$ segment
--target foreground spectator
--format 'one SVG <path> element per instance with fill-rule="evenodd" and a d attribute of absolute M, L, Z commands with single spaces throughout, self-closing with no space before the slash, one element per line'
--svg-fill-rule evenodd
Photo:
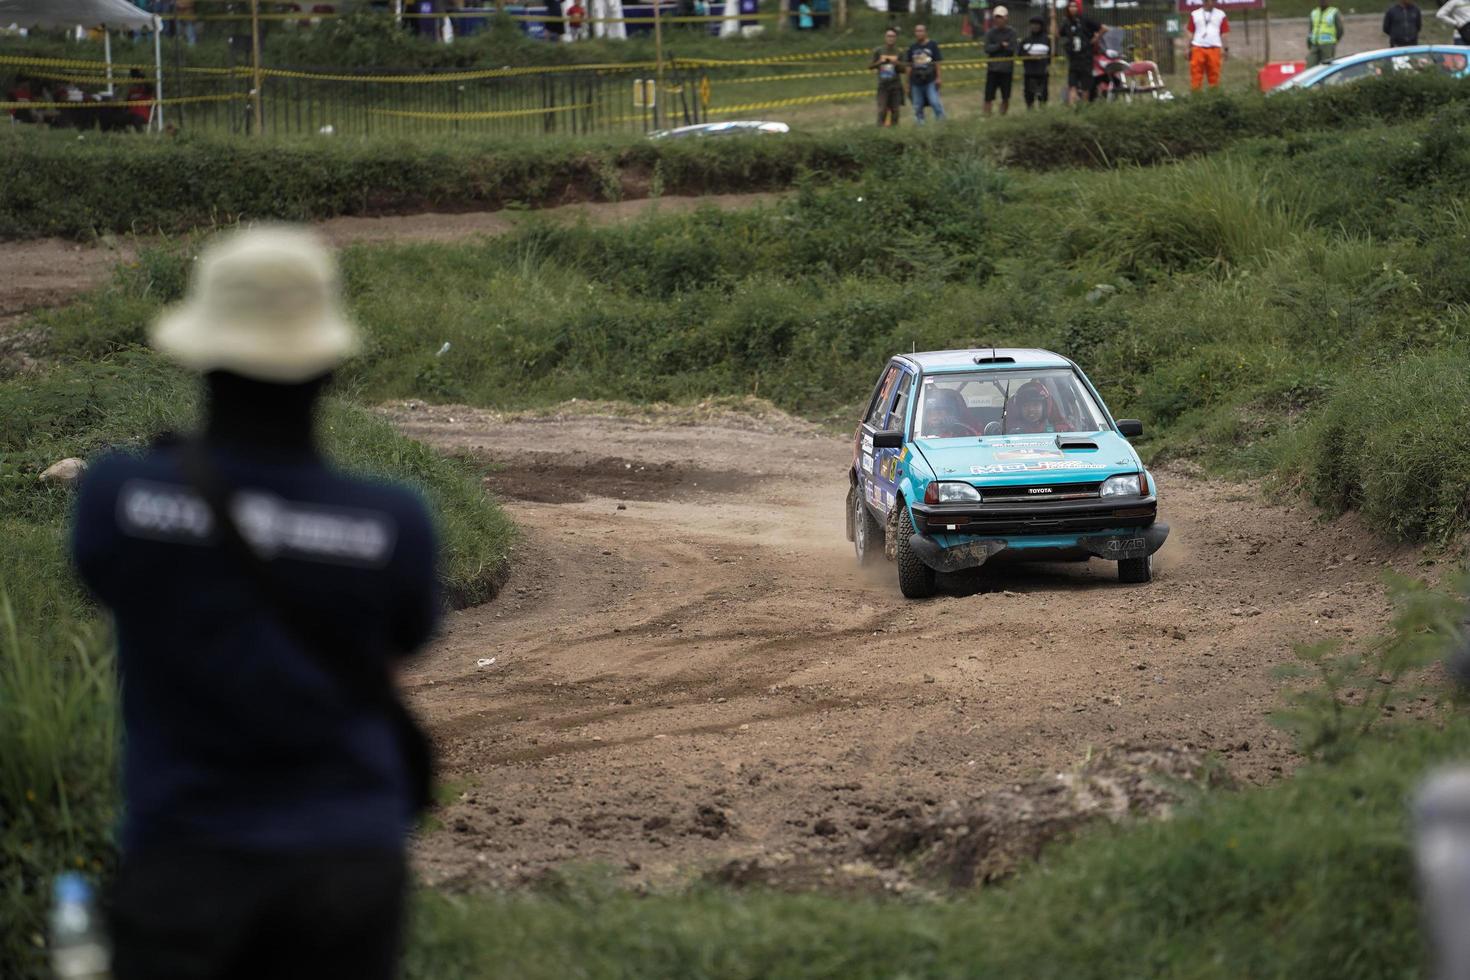
<path fill-rule="evenodd" d="M 1020 51 L 1023 57 L 1023 93 L 1027 111 L 1031 110 L 1034 104 L 1044 107 L 1048 100 L 1049 77 L 1048 72 L 1051 53 L 1051 43 L 1045 32 L 1045 20 L 1035 15 L 1029 22 L 1029 32 L 1021 44 Z"/>
<path fill-rule="evenodd" d="M 1436 13 L 1437 19 L 1450 26 L 1455 33 L 1455 37 L 1461 44 L 1470 45 L 1470 0 L 1448 0 Z"/>
<path fill-rule="evenodd" d="M 154 346 L 204 379 L 204 430 L 187 440 L 162 440 L 142 455 L 110 455 L 89 469 L 79 490 L 72 547 L 76 568 L 115 619 L 125 735 L 120 868 L 113 897 L 114 977 L 119 980 L 194 978 L 387 978 L 394 974 L 405 882 L 404 841 L 415 812 L 429 795 L 428 747 L 391 687 L 396 662 L 425 643 L 436 623 L 435 545 L 428 514 L 414 492 L 339 474 L 320 455 L 314 432 L 316 409 L 331 372 L 358 346 L 357 332 L 340 311 L 334 261 L 307 233 L 277 229 L 240 232 L 201 255 L 185 303 L 164 315 L 152 332 Z"/>
<path fill-rule="evenodd" d="M 1226 38 L 1230 30 L 1228 19 L 1224 11 L 1217 8 L 1214 0 L 1204 0 L 1204 5 L 1191 12 L 1189 20 L 1190 40 L 1190 74 L 1192 91 L 1198 91 L 1206 79 L 1210 88 L 1218 88 L 1223 60 L 1228 54 Z"/>
<path fill-rule="evenodd" d="M 935 119 L 943 120 L 945 116 L 940 96 L 940 65 L 942 54 L 937 43 L 928 37 L 926 25 L 917 23 L 914 28 L 915 41 L 907 50 L 905 57 L 910 79 L 910 100 L 913 105 L 917 123 L 922 125 L 925 121 L 924 111 L 926 106 L 932 107 Z"/>
<path fill-rule="evenodd" d="M 1418 39 L 1422 24 L 1422 13 L 1413 0 L 1402 0 L 1389 7 L 1384 16 L 1383 31 L 1388 37 L 1390 47 L 1397 47 L 1415 45 L 1419 43 Z"/>
<path fill-rule="evenodd" d="M 1006 116 L 1012 91 L 1014 68 L 1013 58 L 1018 54 L 1019 39 L 1017 32 L 1008 24 L 1008 8 L 998 5 L 992 12 L 992 27 L 985 34 L 984 49 L 988 59 L 982 111 L 985 116 L 990 116 L 996 95 L 1000 96 L 1000 115 Z"/>
<path fill-rule="evenodd" d="M 1090 101 L 1096 95 L 1092 79 L 1093 60 L 1097 37 L 1105 29 L 1103 25 L 1083 15 L 1080 0 L 1070 0 L 1058 29 L 1058 41 L 1068 60 L 1067 94 L 1069 103 L 1078 105 L 1084 96 Z"/>
<path fill-rule="evenodd" d="M 1343 21 L 1339 10 L 1330 4 L 1330 0 L 1319 0 L 1319 5 L 1311 11 L 1309 19 L 1309 35 L 1307 45 L 1307 63 L 1309 67 L 1333 60 L 1337 43 L 1342 39 L 1344 32 Z"/>
<path fill-rule="evenodd" d="M 883 127 L 898 126 L 903 101 L 903 75 L 905 71 L 904 54 L 898 47 L 898 31 L 894 28 L 888 28 L 884 35 L 884 44 L 874 50 L 870 67 L 877 74 L 877 94 L 878 126 Z"/>

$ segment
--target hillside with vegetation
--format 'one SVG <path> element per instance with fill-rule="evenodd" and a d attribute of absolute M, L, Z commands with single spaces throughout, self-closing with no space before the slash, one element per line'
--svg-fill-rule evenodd
<path fill-rule="evenodd" d="M 238 216 L 304 218 L 359 212 L 384 199 L 431 204 L 452 191 L 489 204 L 553 201 L 560 179 L 621 196 L 625 174 L 647 175 L 650 194 L 736 188 L 790 190 L 780 201 L 746 211 L 656 215 L 613 229 L 526 218 L 511 235 L 470 243 L 354 246 L 343 255 L 350 306 L 369 334 L 365 352 L 341 373 L 329 439 L 348 463 L 384 469 L 422 484 L 445 513 L 449 580 L 477 599 L 509 548 L 510 528 L 468 480 L 469 469 L 400 438 L 364 408 L 401 397 L 513 410 L 589 398 L 645 403 L 753 396 L 815 420 L 845 425 L 884 358 L 897 351 L 987 344 L 1050 347 L 1082 363 L 1116 414 L 1145 420 L 1149 458 L 1262 481 L 1272 494 L 1362 516 L 1372 532 L 1458 558 L 1469 511 L 1470 439 L 1461 417 L 1470 395 L 1470 218 L 1458 192 L 1470 162 L 1470 104 L 1450 80 L 1393 80 L 1289 98 L 1223 97 L 1166 107 L 1049 115 L 903 138 L 843 130 L 814 137 L 669 146 L 575 141 L 534 147 L 373 145 L 242 147 L 226 172 L 224 143 L 5 142 L 29 172 L 66 172 L 70 196 L 0 175 L 0 225 L 8 236 L 105 233 L 130 226 L 179 231 Z M 1320 649 L 1306 655 L 1316 672 L 1292 722 L 1311 765 L 1267 790 L 1202 792 L 1171 821 L 1085 833 L 1002 887 L 920 901 L 730 891 L 716 887 L 639 897 L 571 872 L 542 891 L 490 896 L 420 895 L 408 970 L 413 977 L 470 976 L 1191 976 L 1372 977 L 1418 974 L 1421 950 L 1402 800 L 1420 772 L 1461 750 L 1466 724 L 1430 664 L 1452 638 L 1458 609 L 1446 594 L 1398 583 L 1401 614 L 1380 643 L 1360 643 L 1345 662 Z M 6 935 L 0 972 L 35 975 L 42 882 L 61 866 L 108 867 L 115 802 L 110 659 L 102 631 L 60 559 L 67 491 L 36 478 L 56 458 L 139 444 L 152 432 L 189 423 L 193 395 L 182 377 L 142 347 L 147 323 L 183 291 L 197 236 L 153 243 L 105 289 L 26 322 L 39 372 L 0 379 L 0 580 L 8 597 L 0 627 L 1 812 L 0 919 L 26 924 Z M 1435 723 L 1395 720 L 1385 704 L 1362 696 L 1382 679 L 1422 699 Z M 143 196 L 142 173 L 179 184 Z"/>

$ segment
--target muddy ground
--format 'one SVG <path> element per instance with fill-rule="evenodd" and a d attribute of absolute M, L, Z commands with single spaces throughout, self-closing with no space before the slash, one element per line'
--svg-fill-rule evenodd
<path fill-rule="evenodd" d="M 443 640 L 407 672 L 413 705 L 427 717 L 461 797 L 417 848 L 418 868 L 429 883 L 517 885 L 568 861 L 612 864 L 634 882 L 680 880 L 714 869 L 793 865 L 853 871 L 883 837 L 955 802 L 1071 770 L 1104 749 L 1142 745 L 1218 753 L 1230 777 L 1244 784 L 1272 781 L 1295 763 L 1288 739 L 1266 720 L 1281 700 L 1270 670 L 1304 640 L 1365 638 L 1387 621 L 1380 575 L 1388 565 L 1411 571 L 1416 553 L 1375 542 L 1352 517 L 1324 523 L 1313 511 L 1265 502 L 1257 489 L 1162 470 L 1163 513 L 1174 529 L 1149 586 L 1121 586 L 1106 562 L 1015 567 L 955 577 L 933 601 L 904 601 L 890 565 L 870 575 L 858 570 L 842 530 L 849 443 L 779 414 L 615 416 L 579 412 L 535 418 L 409 403 L 387 409 L 403 431 L 444 449 L 473 455 L 525 534 L 509 582 L 497 602 L 451 615 Z"/>

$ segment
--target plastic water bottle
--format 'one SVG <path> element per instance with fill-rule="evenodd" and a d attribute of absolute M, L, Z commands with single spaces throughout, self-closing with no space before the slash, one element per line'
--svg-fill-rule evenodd
<path fill-rule="evenodd" d="M 1443 980 L 1463 980 L 1470 975 L 1470 931 L 1465 928 L 1470 919 L 1470 768 L 1461 767 L 1434 772 L 1419 788 L 1413 803 L 1417 863 L 1429 935 L 1436 963 L 1435 976 Z"/>
<path fill-rule="evenodd" d="M 110 951 L 95 903 L 92 887 L 82 875 L 64 872 L 55 878 L 53 889 L 53 905 L 50 924 L 50 943 L 53 972 L 57 980 L 107 980 L 110 976 Z"/>

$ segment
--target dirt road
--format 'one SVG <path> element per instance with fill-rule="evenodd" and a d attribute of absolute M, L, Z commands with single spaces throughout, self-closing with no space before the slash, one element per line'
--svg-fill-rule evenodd
<path fill-rule="evenodd" d="M 1376 544 L 1351 518 L 1326 524 L 1306 510 L 1267 505 L 1253 489 L 1162 472 L 1164 511 L 1174 530 L 1151 586 L 1120 586 L 1109 563 L 1055 565 L 954 579 L 945 596 L 924 603 L 901 599 L 889 565 L 871 577 L 858 571 L 842 532 L 848 443 L 783 416 L 503 418 L 474 409 L 416 406 L 391 410 L 403 431 L 437 446 L 474 453 L 526 534 L 501 599 L 452 616 L 446 636 L 408 675 L 413 702 L 429 719 L 461 797 L 417 850 L 419 868 L 428 882 L 520 883 L 566 861 L 611 863 L 635 880 L 669 880 L 734 859 L 844 865 L 865 838 L 938 804 L 1070 767 L 1106 745 L 1151 742 L 1218 750 L 1237 780 L 1263 782 L 1293 766 L 1288 740 L 1266 722 L 1280 700 L 1269 672 L 1299 641 L 1367 635 L 1386 621 L 1379 576 L 1385 562 L 1410 569 L 1415 555 Z"/>

